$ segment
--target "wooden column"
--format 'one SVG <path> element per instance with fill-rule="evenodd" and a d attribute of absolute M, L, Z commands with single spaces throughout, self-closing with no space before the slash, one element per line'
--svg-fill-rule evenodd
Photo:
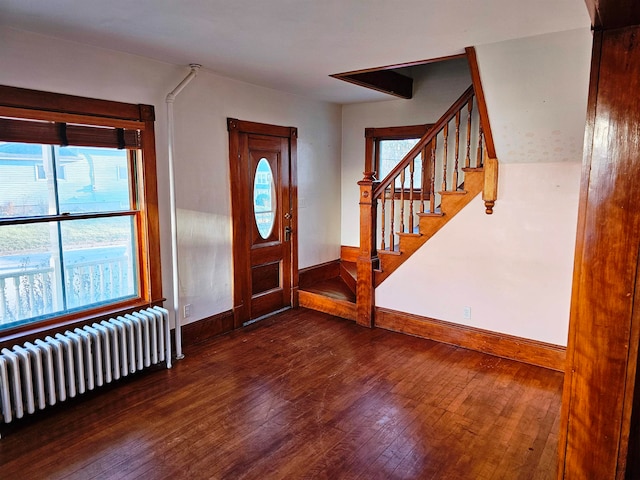
<path fill-rule="evenodd" d="M 584 153 L 567 359 L 559 442 L 559 460 L 558 479 L 625 479 L 640 478 L 638 445 L 640 404 L 638 373 L 638 349 L 640 341 L 640 252 L 640 64 L 640 26 L 595 32 Z"/>
<path fill-rule="evenodd" d="M 357 283 L 356 290 L 357 324 L 372 328 L 374 324 L 374 309 L 375 303 L 374 274 L 373 269 L 378 263 L 375 237 L 376 233 L 376 202 L 373 198 L 373 190 L 376 184 L 374 180 L 374 172 L 365 172 L 363 180 L 358 183 L 360 190 L 360 248 L 357 263 Z"/>

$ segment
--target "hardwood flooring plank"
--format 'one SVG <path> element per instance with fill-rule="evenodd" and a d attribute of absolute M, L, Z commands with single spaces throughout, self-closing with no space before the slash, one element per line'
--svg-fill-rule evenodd
<path fill-rule="evenodd" d="M 235 331 L 188 348 L 185 359 L 175 363 L 173 369 L 156 369 L 133 376 L 116 385 L 20 423 L 0 440 L 0 478 L 57 479 L 163 479 L 167 478 L 262 479 L 475 479 L 550 479 L 554 476 L 562 375 L 556 372 L 447 345 L 378 329 L 367 329 L 323 313 L 301 309 L 288 311 L 239 331 Z"/>

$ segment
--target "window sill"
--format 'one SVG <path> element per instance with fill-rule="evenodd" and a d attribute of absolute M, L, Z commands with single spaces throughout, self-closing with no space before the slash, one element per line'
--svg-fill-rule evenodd
<path fill-rule="evenodd" d="M 38 338 L 43 338 L 49 335 L 53 336 L 55 333 L 62 332 L 103 320 L 119 316 L 148 307 L 161 305 L 165 299 L 160 299 L 152 301 L 147 301 L 140 299 L 136 299 L 111 305 L 98 309 L 91 310 L 91 312 L 80 312 L 72 314 L 55 317 L 42 322 L 31 324 L 21 325 L 0 333 L 0 348 L 8 348 L 16 344 L 21 344 L 28 341 L 33 341 Z"/>

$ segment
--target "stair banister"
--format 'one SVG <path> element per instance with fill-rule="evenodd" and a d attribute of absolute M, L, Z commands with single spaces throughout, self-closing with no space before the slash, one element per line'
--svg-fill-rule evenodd
<path fill-rule="evenodd" d="M 462 108 L 474 94 L 473 86 L 470 86 L 456 101 L 422 138 L 403 158 L 391 171 L 388 175 L 377 184 L 373 193 L 375 198 L 379 198 L 384 191 L 394 180 L 420 152 L 424 148 L 432 141 L 450 120 L 454 117 L 456 112 Z"/>

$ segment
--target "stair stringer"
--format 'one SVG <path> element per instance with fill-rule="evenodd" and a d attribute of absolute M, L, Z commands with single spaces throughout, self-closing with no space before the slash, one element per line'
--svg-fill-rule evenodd
<path fill-rule="evenodd" d="M 420 248 L 475 197 L 483 190 L 484 182 L 484 173 L 482 169 L 465 169 L 464 191 L 448 192 L 441 195 L 441 215 L 421 215 L 419 223 L 419 234 L 406 233 L 399 235 L 399 251 L 378 251 L 378 257 L 380 261 L 380 269 L 374 271 L 375 279 L 374 286 L 377 287 L 415 252 Z"/>

